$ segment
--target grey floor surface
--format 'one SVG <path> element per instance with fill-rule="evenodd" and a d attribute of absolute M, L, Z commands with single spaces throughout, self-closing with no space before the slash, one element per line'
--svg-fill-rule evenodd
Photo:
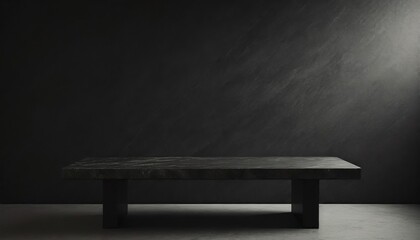
<path fill-rule="evenodd" d="M 128 239 L 236 239 L 332 239 L 336 240 L 359 239 L 389 239 L 396 240 L 411 239 L 416 240 L 420 239 L 420 205 L 350 204 L 324 204 L 320 206 L 320 229 L 301 229 L 295 228 L 295 223 L 290 213 L 290 205 L 282 204 L 195 204 L 191 205 L 177 204 L 143 205 L 129 205 L 129 215 L 126 228 L 117 229 L 101 229 L 101 205 L 44 205 L 2 204 L 0 208 L 0 239 Z"/>

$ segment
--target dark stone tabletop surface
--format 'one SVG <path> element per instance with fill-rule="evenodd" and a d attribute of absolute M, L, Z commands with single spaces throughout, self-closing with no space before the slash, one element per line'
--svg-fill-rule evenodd
<path fill-rule="evenodd" d="M 110 158 L 86 158 L 63 168 L 63 177 L 67 178 L 82 179 L 345 179 L 360 178 L 361 171 L 360 167 L 336 157 L 112 157 Z"/>

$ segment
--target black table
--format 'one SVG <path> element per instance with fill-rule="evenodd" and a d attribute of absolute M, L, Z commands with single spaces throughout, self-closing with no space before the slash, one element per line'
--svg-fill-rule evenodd
<path fill-rule="evenodd" d="M 63 168 L 63 177 L 71 179 L 96 179 L 103 180 L 103 228 L 117 228 L 127 215 L 127 180 L 157 180 L 162 179 L 185 180 L 237 180 L 288 179 L 292 180 L 292 211 L 300 220 L 303 228 L 319 228 L 319 179 L 359 179 L 361 175 L 361 168 L 355 165 L 336 157 L 143 157 L 129 158 L 117 157 L 115 158 L 87 158 Z"/>

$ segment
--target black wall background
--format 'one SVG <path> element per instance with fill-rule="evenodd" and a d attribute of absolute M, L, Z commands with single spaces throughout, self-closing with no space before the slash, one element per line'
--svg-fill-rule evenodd
<path fill-rule="evenodd" d="M 320 155 L 340 157 L 363 167 L 362 181 L 326 181 L 321 184 L 321 202 L 420 202 L 420 153 L 418 149 L 420 137 L 420 1 L 353 1 L 176 1 L 121 1 L 2 1 L 2 133 L 4 141 L 1 158 L 3 203 L 34 202 L 64 203 L 97 202 L 102 198 L 100 182 L 61 180 L 61 167 L 87 156 L 161 156 L 165 155 L 224 156 Z M 268 181 L 224 182 L 210 181 L 194 182 L 131 182 L 130 202 L 289 202 L 290 187 L 288 181 Z"/>

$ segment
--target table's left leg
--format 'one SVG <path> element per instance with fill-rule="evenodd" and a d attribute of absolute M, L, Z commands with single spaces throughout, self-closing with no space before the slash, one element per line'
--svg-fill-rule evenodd
<path fill-rule="evenodd" d="M 301 221 L 302 227 L 307 228 L 319 228 L 319 179 L 292 179 L 292 211 L 299 219 Z"/>
<path fill-rule="evenodd" d="M 103 228 L 115 228 L 119 227 L 127 215 L 127 179 L 104 179 L 103 182 Z"/>

